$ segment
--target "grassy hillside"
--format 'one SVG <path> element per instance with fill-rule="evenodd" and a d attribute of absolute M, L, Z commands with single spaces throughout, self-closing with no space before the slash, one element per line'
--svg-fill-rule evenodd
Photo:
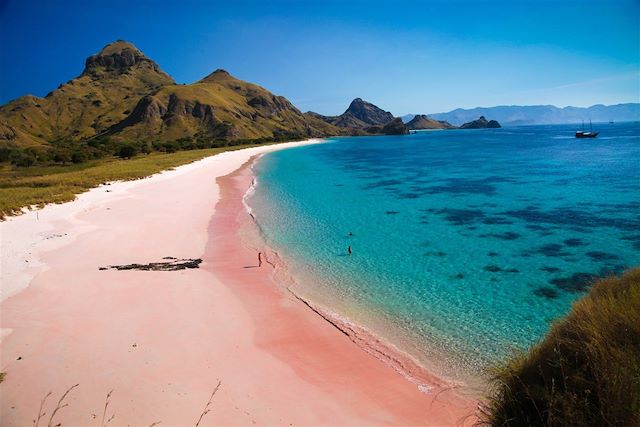
<path fill-rule="evenodd" d="M 622 276 L 602 279 L 595 283 L 588 294 L 576 302 L 568 315 L 554 324 L 547 336 L 527 353 L 515 357 L 498 369 L 494 381 L 495 393 L 484 409 L 484 419 L 488 425 L 500 426 L 640 426 L 640 269 L 633 269 Z"/>
<path fill-rule="evenodd" d="M 174 84 L 173 79 L 161 70 L 157 65 L 131 44 L 121 41 L 117 41 L 107 46 L 97 54 L 87 58 L 84 70 L 81 75 L 63 84 L 43 98 L 27 95 L 0 107 L 0 146 L 37 146 L 64 140 L 81 140 L 95 136 L 124 119 L 131 111 L 138 101 L 140 97 L 165 85 Z"/>
<path fill-rule="evenodd" d="M 285 98 L 271 93 L 262 87 L 236 79 L 222 69 L 191 85 L 178 85 L 151 60 L 129 42 L 117 41 L 106 46 L 98 54 L 88 57 L 81 75 L 60 86 L 45 97 L 24 96 L 0 107 L 0 161 L 8 160 L 17 165 L 27 166 L 51 162 L 64 163 L 69 156 L 63 152 L 82 153 L 82 158 L 94 158 L 117 153 L 119 143 L 136 143 L 140 150 L 154 151 L 161 144 L 180 140 L 199 147 L 216 146 L 225 141 L 258 140 L 278 141 L 340 134 L 337 128 L 315 117 L 304 115 Z"/>
<path fill-rule="evenodd" d="M 241 139 L 278 138 L 282 137 L 295 138 L 322 136 L 337 134 L 337 129 L 319 120 L 305 116 L 284 97 L 276 96 L 260 86 L 237 79 L 224 70 L 217 70 L 205 78 L 191 85 L 174 85 L 166 86 L 141 100 L 130 115 L 120 124 L 112 128 L 110 132 L 115 138 L 126 140 L 174 140 L 185 138 L 196 140 L 219 138 L 230 140 Z"/>
<path fill-rule="evenodd" d="M 64 166 L 56 166 L 21 168 L 4 165 L 0 166 L 0 218 L 17 213 L 23 207 L 35 205 L 40 206 L 49 203 L 59 203 L 73 200 L 77 194 L 84 192 L 105 182 L 136 179 L 143 177 L 225 151 L 250 147 L 255 145 L 250 144 L 199 150 L 184 151 L 166 154 L 154 153 L 129 160 L 118 159 L 114 158 Z"/>

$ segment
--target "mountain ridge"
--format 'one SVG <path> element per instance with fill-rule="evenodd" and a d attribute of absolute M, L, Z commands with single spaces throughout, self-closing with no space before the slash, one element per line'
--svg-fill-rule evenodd
<path fill-rule="evenodd" d="M 284 97 L 275 95 L 260 86 L 237 79 L 224 70 L 218 69 L 197 82 L 187 85 L 179 85 L 152 60 L 131 43 L 119 40 L 105 46 L 97 53 L 86 58 L 84 70 L 79 76 L 64 83 L 43 98 L 27 95 L 0 106 L 0 147 L 45 147 L 79 142 L 103 137 L 122 142 L 130 140 L 143 141 L 204 140 L 249 140 L 268 139 L 275 140 L 336 135 L 342 133 L 339 129 L 313 116 L 304 115 Z"/>
<path fill-rule="evenodd" d="M 578 107 L 568 106 L 563 108 L 552 105 L 505 105 L 490 107 L 477 107 L 470 109 L 457 108 L 448 112 L 428 114 L 432 119 L 449 121 L 452 125 L 459 126 L 480 116 L 490 117 L 498 121 L 504 126 L 524 124 L 565 124 L 591 120 L 595 122 L 622 121 L 640 121 L 640 103 L 622 103 L 610 105 L 596 104 L 589 107 Z"/>

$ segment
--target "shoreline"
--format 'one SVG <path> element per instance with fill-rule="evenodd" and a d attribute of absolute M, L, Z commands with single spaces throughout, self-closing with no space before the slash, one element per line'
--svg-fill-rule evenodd
<path fill-rule="evenodd" d="M 290 287 L 295 283 L 279 253 L 267 245 L 254 212 L 246 202 L 246 198 L 254 191 L 257 180 L 253 174 L 252 166 L 260 159 L 256 157 L 228 176 L 217 178 L 223 193 L 220 204 L 235 200 L 243 201 L 233 206 L 222 206 L 218 212 L 224 212 L 224 219 L 213 219 L 212 226 L 235 222 L 229 229 L 238 229 L 226 241 L 224 247 L 212 252 L 212 257 L 225 253 L 236 254 L 237 246 L 243 246 L 244 258 L 256 258 L 258 250 L 262 253 L 268 270 L 263 280 L 270 282 L 263 292 L 269 293 L 265 298 L 279 300 L 281 304 L 294 305 L 291 309 L 297 322 L 313 322 L 313 326 L 302 327 L 303 331 L 291 335 L 274 330 L 266 333 L 276 335 L 280 347 L 283 342 L 309 340 L 303 336 L 317 330 L 317 335 L 331 334 L 327 326 L 343 338 L 339 348 L 315 348 L 314 357 L 327 359 L 326 365 L 336 366 L 335 355 L 351 354 L 359 359 L 364 356 L 358 363 L 371 363 L 366 368 L 360 367 L 362 375 L 372 377 L 370 383 L 388 382 L 387 388 L 399 387 L 394 394 L 403 394 L 402 401 L 408 403 L 399 413 L 412 417 L 395 423 L 401 425 L 431 425 L 430 417 L 442 417 L 445 412 L 450 416 L 457 413 L 457 418 L 439 419 L 436 425 L 450 425 L 473 415 L 475 400 L 461 393 L 464 386 L 435 376 L 414 359 L 359 325 L 352 323 L 324 307 L 318 305 L 298 295 Z M 441 410 L 417 415 L 413 402 L 420 406 L 433 406 L 436 398 L 443 400 Z M 274 353 L 291 365 L 297 362 L 290 357 L 293 352 L 278 351 Z M 233 286 L 242 300 L 248 299 L 251 292 L 244 293 L 241 286 Z M 214 266 L 214 270 L 234 274 L 228 265 Z M 222 275 L 221 280 L 226 283 L 233 282 L 234 278 Z M 258 315 L 256 320 L 259 324 L 271 316 Z M 327 381 L 320 381 L 319 385 L 326 385 Z M 347 370 L 342 376 L 350 375 Z M 267 351 L 274 351 L 265 345 Z M 253 314 L 260 310 L 250 310 Z M 382 398 L 378 404 L 384 405 Z M 269 336 L 268 341 L 275 338 Z M 235 245 L 235 250 L 230 249 Z"/>
<path fill-rule="evenodd" d="M 438 397 L 420 393 L 414 385 L 352 343 L 345 335 L 273 284 L 272 274 L 265 269 L 243 268 L 256 260 L 238 238 L 239 228 L 220 226 L 234 223 L 245 191 L 229 199 L 230 187 L 219 183 L 227 176 L 231 181 L 240 167 L 257 154 L 297 145 L 289 143 L 223 153 L 141 180 L 102 186 L 80 195 L 76 201 L 32 211 L 0 225 L 4 237 L 2 259 L 2 331 L 10 331 L 1 342 L 0 371 L 8 373 L 0 387 L 0 425 L 30 424 L 42 399 L 50 391 L 54 392 L 44 409 L 49 413 L 64 390 L 79 382 L 55 420 L 68 424 L 97 425 L 108 391 L 114 390 L 110 408 L 115 414 L 114 424 L 149 424 L 159 421 L 164 425 L 190 424 L 197 417 L 218 380 L 223 382 L 203 425 L 308 424 L 451 425 L 475 411 L 474 402 L 456 398 L 449 393 Z M 156 262 L 167 256 L 182 258 L 204 258 L 200 268 L 177 271 L 100 271 L 101 266 Z"/>
<path fill-rule="evenodd" d="M 257 216 L 248 202 L 249 198 L 255 193 L 258 181 L 254 171 L 255 166 L 264 155 L 260 155 L 250 159 L 249 164 L 243 166 L 251 175 L 250 184 L 242 198 L 246 211 L 251 220 L 243 226 L 251 237 L 250 240 L 264 248 L 266 254 L 274 254 L 274 260 L 266 259 L 273 269 L 273 280 L 275 285 L 284 289 L 322 318 L 348 337 L 358 347 L 390 367 L 418 387 L 421 392 L 426 393 L 437 392 L 447 389 L 465 389 L 470 390 L 469 385 L 464 382 L 447 378 L 430 370 L 415 358 L 401 349 L 393 343 L 362 325 L 347 318 L 311 298 L 303 296 L 294 289 L 299 283 L 299 278 L 295 278 L 278 252 L 268 245 L 267 239 L 262 230 Z M 314 279 L 307 277 L 305 281 L 313 284 Z M 242 169 L 233 173 L 243 174 Z"/>

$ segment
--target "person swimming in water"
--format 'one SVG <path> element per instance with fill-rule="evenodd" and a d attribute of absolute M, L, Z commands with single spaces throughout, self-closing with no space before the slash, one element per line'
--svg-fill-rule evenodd
<path fill-rule="evenodd" d="M 350 244 L 348 247 L 348 254 L 351 255 L 352 253 L 352 248 Z"/>

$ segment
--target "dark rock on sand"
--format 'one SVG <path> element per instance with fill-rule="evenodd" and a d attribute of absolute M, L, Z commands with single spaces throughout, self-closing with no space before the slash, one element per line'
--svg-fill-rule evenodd
<path fill-rule="evenodd" d="M 199 268 L 199 265 L 202 261 L 202 259 L 178 259 L 171 257 L 163 257 L 169 261 L 145 264 L 139 264 L 117 265 L 106 267 L 100 267 L 99 270 L 115 269 L 116 270 L 132 270 L 155 271 L 173 271 Z"/>

